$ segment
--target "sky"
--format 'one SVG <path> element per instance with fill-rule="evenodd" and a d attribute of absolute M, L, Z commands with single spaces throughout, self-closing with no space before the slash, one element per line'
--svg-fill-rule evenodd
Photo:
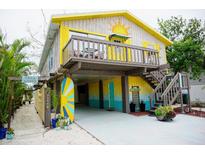
<path fill-rule="evenodd" d="M 31 60 L 38 64 L 40 59 L 40 57 L 42 50 L 43 45 L 51 17 L 52 15 L 59 14 L 77 13 L 82 12 L 88 12 L 105 11 L 103 10 L 67 10 L 48 10 L 44 9 L 32 10 L 7 10 L 3 9 L 5 10 L 0 10 L 0 28 L 3 33 L 6 34 L 6 40 L 9 44 L 10 43 L 17 38 L 23 38 L 33 42 L 31 47 L 27 48 L 26 48 L 24 52 L 28 54 L 29 60 Z M 158 29 L 157 20 L 159 18 L 164 19 L 168 19 L 172 16 L 176 16 L 180 15 L 187 19 L 192 18 L 197 18 L 201 19 L 205 21 L 205 9 L 203 10 L 167 10 L 163 9 L 165 10 L 128 10 L 131 12 L 136 16 L 149 25 L 156 29 Z M 34 42 L 34 40 L 35 39 L 39 40 L 40 41 L 40 45 L 39 46 L 39 42 Z M 31 33 L 34 37 L 34 39 L 32 38 Z"/>

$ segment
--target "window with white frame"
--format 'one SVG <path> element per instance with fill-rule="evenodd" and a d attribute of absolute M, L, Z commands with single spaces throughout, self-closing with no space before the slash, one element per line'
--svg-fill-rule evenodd
<path fill-rule="evenodd" d="M 53 53 L 53 49 L 51 49 L 48 57 L 49 58 L 48 61 L 48 66 L 50 72 L 53 68 L 54 62 Z"/>

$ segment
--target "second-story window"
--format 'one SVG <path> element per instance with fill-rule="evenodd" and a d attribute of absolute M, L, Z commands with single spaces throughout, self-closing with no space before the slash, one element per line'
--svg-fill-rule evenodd
<path fill-rule="evenodd" d="M 54 61 L 53 55 L 53 51 L 52 48 L 49 54 L 49 58 L 48 56 L 49 60 L 48 58 L 48 64 L 49 66 L 48 65 L 49 71 L 52 70 L 54 64 L 53 60 Z"/>

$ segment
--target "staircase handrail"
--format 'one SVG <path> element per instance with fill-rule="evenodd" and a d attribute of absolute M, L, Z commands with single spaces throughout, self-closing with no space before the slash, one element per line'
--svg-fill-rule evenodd
<path fill-rule="evenodd" d="M 166 83 L 167 75 L 165 75 L 157 86 L 154 90 L 154 91 L 150 96 L 150 101 L 151 105 L 150 103 L 151 107 L 152 105 L 153 102 L 152 102 L 155 98 L 155 96 L 157 92 L 161 87 L 164 83 L 165 81 Z"/>
<path fill-rule="evenodd" d="M 166 81 L 167 75 L 165 75 L 157 86 L 154 90 L 153 94 L 154 93 L 156 93 L 158 89 L 162 86 L 162 84 Z"/>
<path fill-rule="evenodd" d="M 149 73 L 154 77 L 152 78 L 155 78 L 158 82 L 162 82 L 161 81 L 163 78 L 161 78 L 159 80 L 158 76 L 157 77 L 156 75 L 156 72 L 159 73 L 157 75 L 158 75 L 160 74 L 164 77 L 165 75 L 162 71 L 152 71 L 152 72 Z"/>
<path fill-rule="evenodd" d="M 169 84 L 161 96 L 162 97 L 167 94 L 174 84 L 179 78 L 179 72 L 178 72 Z"/>

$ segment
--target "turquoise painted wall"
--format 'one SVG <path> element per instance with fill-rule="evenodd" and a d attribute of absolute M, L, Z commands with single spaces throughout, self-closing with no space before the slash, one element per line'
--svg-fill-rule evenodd
<path fill-rule="evenodd" d="M 115 111 L 119 111 L 122 112 L 123 110 L 122 95 L 121 81 L 121 77 L 115 77 L 115 78 L 107 80 L 103 80 L 103 85 L 104 101 L 104 108 L 107 109 L 109 108 L 109 101 L 108 86 L 109 82 L 112 82 L 113 80 L 114 84 L 114 109 Z"/>
<path fill-rule="evenodd" d="M 108 109 L 109 107 L 109 101 L 108 86 L 109 82 L 113 81 L 114 83 L 114 110 L 121 112 L 123 111 L 122 92 L 121 81 L 121 77 L 115 77 L 115 78 L 104 80 L 103 81 L 103 89 L 104 105 L 104 109 Z M 132 86 L 139 86 L 140 90 L 140 101 L 143 100 L 146 106 L 146 110 L 150 110 L 150 102 L 149 97 L 153 92 L 153 90 L 151 86 L 144 80 L 140 77 L 135 77 L 129 76 L 128 79 L 129 90 Z M 99 91 L 99 82 L 94 82 L 96 83 L 89 83 L 89 106 L 93 107 L 100 108 Z M 131 103 L 132 99 L 132 92 L 129 91 L 129 103 Z"/>

